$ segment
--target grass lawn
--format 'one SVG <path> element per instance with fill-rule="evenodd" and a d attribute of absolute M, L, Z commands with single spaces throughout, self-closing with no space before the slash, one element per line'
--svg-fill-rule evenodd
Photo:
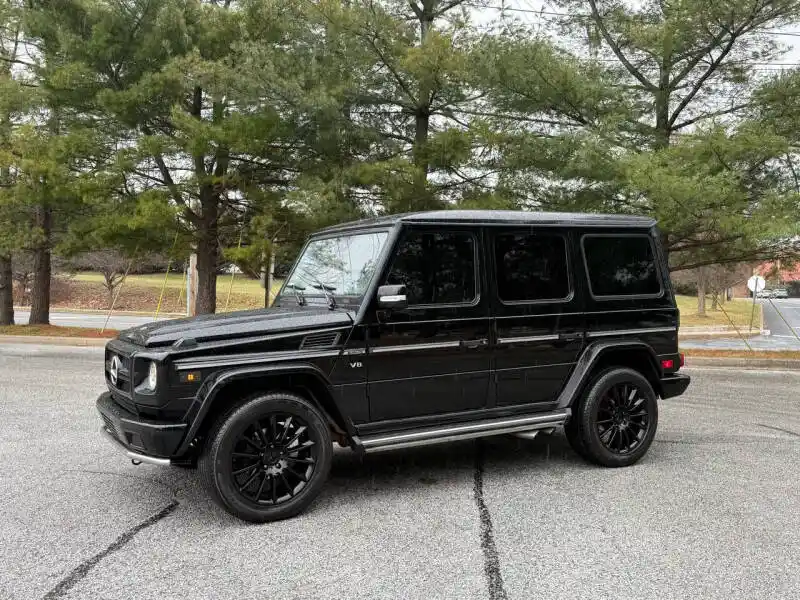
<path fill-rule="evenodd" d="M 241 294 L 248 294 L 263 299 L 263 288 L 258 280 L 251 279 L 241 274 L 236 274 L 233 281 L 232 293 Z M 146 274 L 144 275 L 130 275 L 126 278 L 124 286 L 156 288 L 161 289 L 165 279 L 164 274 Z M 186 284 L 183 273 L 172 273 L 168 274 L 166 286 L 168 290 L 183 290 Z M 231 285 L 231 274 L 218 275 L 217 282 L 217 295 L 224 300 Z M 73 280 L 95 283 L 103 283 L 103 278 L 100 273 L 90 272 L 81 272 L 74 275 Z M 282 281 L 275 280 L 273 284 L 273 295 L 279 291 Z"/>
<path fill-rule="evenodd" d="M 106 329 L 102 334 L 97 328 L 66 327 L 47 325 L 15 325 L 0 327 L 0 335 L 42 336 L 55 337 L 98 338 L 113 338 L 117 336 L 118 331 L 110 329 Z"/>
<path fill-rule="evenodd" d="M 250 279 L 241 274 L 236 274 L 231 282 L 231 274 L 222 274 L 217 277 L 217 312 L 243 310 L 264 307 L 264 291 L 258 280 Z M 148 274 L 146 275 L 129 275 L 120 289 L 116 309 L 122 311 L 145 312 L 155 312 L 165 279 L 164 274 Z M 107 308 L 107 296 L 102 285 L 103 277 L 99 272 L 80 272 L 69 278 L 72 291 L 63 303 L 58 303 L 57 308 L 63 309 Z M 184 313 L 186 308 L 185 289 L 186 284 L 183 273 L 169 273 L 166 280 L 161 311 L 165 313 Z M 272 288 L 272 298 L 277 294 L 282 284 L 282 280 L 274 280 Z"/>
<path fill-rule="evenodd" d="M 723 311 L 719 309 L 715 311 L 711 309 L 712 301 L 710 297 L 706 299 L 706 315 L 702 317 L 697 314 L 697 298 L 688 296 L 677 296 L 676 300 L 681 314 L 681 326 L 691 327 L 696 326 L 729 326 L 730 324 Z M 725 303 L 722 307 L 738 328 L 749 328 L 751 313 L 753 307 L 752 300 L 742 299 L 735 299 Z M 756 303 L 752 326 L 759 329 L 761 321 L 761 306 Z"/>

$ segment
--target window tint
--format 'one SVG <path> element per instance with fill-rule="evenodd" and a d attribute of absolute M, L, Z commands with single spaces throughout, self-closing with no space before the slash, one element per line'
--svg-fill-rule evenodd
<path fill-rule="evenodd" d="M 583 240 L 584 253 L 592 292 L 595 296 L 653 295 L 660 293 L 661 288 L 650 238 L 645 236 L 614 237 L 586 236 Z"/>
<path fill-rule="evenodd" d="M 565 239 L 559 235 L 545 234 L 516 233 L 518 234 L 503 234 L 496 236 L 494 245 L 497 273 L 498 294 L 501 300 L 508 302 L 515 301 L 553 300 L 566 298 L 570 293 Z"/>
<path fill-rule="evenodd" d="M 475 265 L 475 242 L 472 235 L 464 233 L 407 232 L 401 241 L 396 252 L 391 269 L 384 284 L 406 286 L 409 305 L 468 303 L 473 301 L 476 296 Z"/>

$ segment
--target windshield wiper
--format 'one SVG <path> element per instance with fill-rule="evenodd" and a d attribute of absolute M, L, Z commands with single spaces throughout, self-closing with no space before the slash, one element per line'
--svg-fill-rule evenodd
<path fill-rule="evenodd" d="M 327 285 L 321 282 L 317 284 L 311 286 L 314 288 L 320 290 L 324 293 L 327 302 L 330 309 L 336 309 L 336 304 L 335 299 L 332 293 L 337 289 L 332 286 Z"/>
<path fill-rule="evenodd" d="M 302 268 L 297 274 L 306 282 L 311 281 L 312 283 L 311 287 L 318 290 L 322 291 L 325 297 L 329 309 L 332 310 L 336 308 L 335 298 L 331 292 L 336 290 L 336 288 L 322 282 L 317 275 L 312 272 Z"/>
<path fill-rule="evenodd" d="M 306 288 L 302 286 L 296 284 L 288 283 L 285 287 L 292 290 L 294 293 L 295 298 L 299 306 L 305 306 L 305 299 L 302 293 Z"/>

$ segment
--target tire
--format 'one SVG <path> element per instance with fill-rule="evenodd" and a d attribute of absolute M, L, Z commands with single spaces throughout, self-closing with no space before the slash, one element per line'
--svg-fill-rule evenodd
<path fill-rule="evenodd" d="M 212 428 L 198 462 L 201 480 L 215 503 L 236 517 L 250 522 L 268 522 L 292 517 L 304 511 L 320 493 L 330 470 L 333 450 L 328 424 L 318 409 L 306 399 L 293 393 L 275 392 L 252 397 L 219 418 Z"/>
<path fill-rule="evenodd" d="M 634 464 L 646 454 L 655 436 L 658 422 L 658 409 L 656 395 L 648 380 L 639 372 L 626 368 L 613 368 L 602 372 L 590 383 L 584 396 L 574 409 L 572 417 L 565 427 L 566 436 L 573 449 L 586 460 L 605 467 L 622 467 Z"/>
<path fill-rule="evenodd" d="M 196 463 L 179 463 L 173 462 L 170 466 L 186 471 L 192 471 L 198 468 Z"/>

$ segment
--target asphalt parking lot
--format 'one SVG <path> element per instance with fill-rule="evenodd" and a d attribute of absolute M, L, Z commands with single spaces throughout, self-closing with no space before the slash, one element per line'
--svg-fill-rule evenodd
<path fill-rule="evenodd" d="M 1 599 L 310 598 L 460 598 L 475 599 L 624 598 L 794 598 L 800 586 L 800 387 L 800 372 L 689 369 L 695 380 L 686 396 L 661 403 L 659 434 L 647 457 L 633 468 L 609 470 L 586 465 L 569 450 L 562 435 L 542 436 L 533 441 L 505 438 L 359 457 L 343 450 L 336 453 L 330 484 L 309 512 L 295 519 L 266 525 L 244 525 L 211 505 L 188 472 L 142 465 L 135 468 L 101 438 L 93 401 L 103 388 L 100 349 L 0 346 L 0 595 Z"/>

